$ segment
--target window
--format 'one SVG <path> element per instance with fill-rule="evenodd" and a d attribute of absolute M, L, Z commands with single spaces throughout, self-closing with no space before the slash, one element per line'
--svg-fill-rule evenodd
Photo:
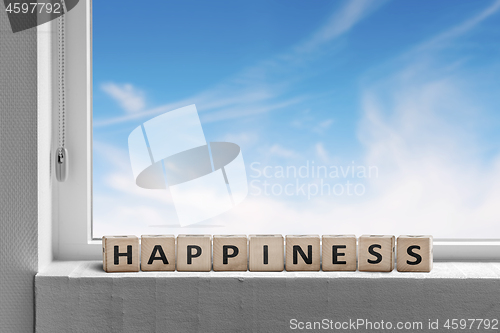
<path fill-rule="evenodd" d="M 498 248 L 498 157 L 499 153 L 497 101 L 498 73 L 496 24 L 497 6 L 477 3 L 432 4 L 300 2 L 170 2 L 155 3 L 156 10 L 130 2 L 117 6 L 110 2 L 94 3 L 92 44 L 90 30 L 90 4 L 81 3 L 67 15 L 68 89 L 69 128 L 70 180 L 59 185 L 60 205 L 59 244 L 70 257 L 98 255 L 98 238 L 105 234 L 195 233 L 370 234 L 433 234 L 436 238 L 436 258 L 492 258 L 491 248 Z M 89 116 L 93 102 L 93 121 Z M 90 145 L 93 128 L 93 152 Z"/>

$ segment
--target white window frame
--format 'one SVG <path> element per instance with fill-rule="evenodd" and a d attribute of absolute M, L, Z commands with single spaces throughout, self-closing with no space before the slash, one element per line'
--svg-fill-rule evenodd
<path fill-rule="evenodd" d="M 50 185 L 49 189 L 52 201 L 51 209 L 52 229 L 52 255 L 55 260 L 91 260 L 102 259 L 101 241 L 91 239 L 92 201 L 92 61 L 91 22 L 92 12 L 90 0 L 81 0 L 74 8 L 65 14 L 66 104 L 66 147 L 68 151 L 69 175 L 65 182 L 57 182 L 54 169 L 55 159 L 54 155 L 57 148 L 59 127 L 58 116 L 58 19 L 37 27 L 38 31 L 38 90 L 39 96 L 47 93 L 47 89 L 39 83 L 46 82 L 51 84 L 51 99 L 38 99 L 39 122 L 50 123 L 51 133 L 43 140 L 50 140 Z M 41 148 L 48 144 L 39 142 L 39 165 L 43 165 L 49 156 Z M 40 187 L 43 182 L 39 178 L 39 195 L 44 191 Z M 46 224 L 39 221 L 39 226 L 46 229 Z M 49 177 L 39 173 L 39 177 Z M 48 72 L 45 68 L 52 68 Z"/>
<path fill-rule="evenodd" d="M 56 260 L 90 260 L 101 259 L 101 240 L 92 240 L 92 95 L 92 28 L 91 24 L 92 12 L 91 0 L 81 0 L 76 7 L 66 14 L 66 99 L 67 107 L 66 130 L 66 145 L 69 157 L 69 177 L 64 183 L 58 183 L 54 178 L 53 156 L 57 141 L 58 117 L 57 98 L 57 75 L 52 72 L 53 96 L 52 114 L 40 114 L 40 117 L 52 117 L 52 130 L 51 175 L 53 206 L 52 218 L 53 222 L 53 253 Z M 500 260 L 500 239 L 434 239 L 434 259 L 448 261 L 455 260 L 482 260 L 487 261 Z M 52 66 L 57 72 L 57 33 L 52 33 Z M 57 32 L 57 24 L 56 20 L 44 28 Z M 39 53 L 47 49 L 46 41 L 39 40 Z M 47 158 L 46 154 L 38 158 Z M 44 75 L 39 68 L 39 75 Z M 44 108 L 39 105 L 39 112 Z"/>

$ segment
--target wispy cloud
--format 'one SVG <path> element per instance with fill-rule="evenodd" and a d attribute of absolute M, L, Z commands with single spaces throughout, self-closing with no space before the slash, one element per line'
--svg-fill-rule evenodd
<path fill-rule="evenodd" d="M 105 92 L 111 97 L 128 113 L 136 113 L 144 110 L 146 104 L 145 101 L 144 93 L 130 84 L 126 84 L 120 85 L 113 83 L 106 83 L 101 85 L 101 89 Z"/>
<path fill-rule="evenodd" d="M 153 116 L 157 115 L 191 104 L 196 104 L 199 112 L 207 114 L 213 112 L 203 120 L 208 122 L 244 116 L 270 111 L 280 107 L 280 105 L 272 106 L 268 106 L 263 110 L 263 103 L 274 98 L 277 93 L 276 89 L 258 89 L 235 85 L 227 84 L 222 84 L 190 97 L 144 110 L 139 112 L 101 120 L 94 121 L 94 127 L 102 127 Z"/>
<path fill-rule="evenodd" d="M 437 47 L 448 41 L 461 36 L 474 28 L 483 21 L 496 13 L 500 10 L 500 0 L 497 0 L 493 2 L 487 7 L 475 15 L 446 31 L 434 37 L 428 41 L 418 46 L 417 50 L 421 51 L 430 48 Z"/>
<path fill-rule="evenodd" d="M 347 1 L 344 6 L 330 16 L 325 25 L 319 29 L 307 40 L 297 46 L 295 51 L 304 52 L 309 52 L 320 46 L 344 34 L 354 27 L 358 23 L 367 16 L 386 2 L 385 0 L 356 0 L 356 1 Z"/>
<path fill-rule="evenodd" d="M 285 99 L 286 100 L 275 101 L 269 102 L 265 104 L 256 105 L 240 106 L 237 109 L 229 107 L 212 112 L 201 115 L 201 118 L 205 123 L 225 120 L 256 115 L 269 112 L 276 110 L 282 109 L 294 105 L 307 99 L 307 96 L 300 96 L 300 97 Z M 205 109 L 201 109 L 202 113 Z"/>
<path fill-rule="evenodd" d="M 319 120 L 318 121 L 317 116 L 314 116 L 310 109 L 306 109 L 299 114 L 296 118 L 291 121 L 290 125 L 294 128 L 303 130 L 305 129 L 317 134 L 322 135 L 329 130 L 334 123 L 334 119 L 330 118 Z"/>
<path fill-rule="evenodd" d="M 115 85 L 106 86 L 106 91 L 121 103 L 124 107 L 128 105 L 129 114 L 109 119 L 95 119 L 94 127 L 102 127 L 153 116 L 190 104 L 196 104 L 202 118 L 205 122 L 222 121 L 228 119 L 246 117 L 269 112 L 299 103 L 312 97 L 307 95 L 296 95 L 292 98 L 284 98 L 294 84 L 300 81 L 302 76 L 307 75 L 305 71 L 295 71 L 299 63 L 314 61 L 314 57 L 304 56 L 304 52 L 311 53 L 346 33 L 377 8 L 386 1 L 357 0 L 359 1 L 347 1 L 327 19 L 325 24 L 319 28 L 307 39 L 299 42 L 283 54 L 277 54 L 266 60 L 243 70 L 219 84 L 191 97 L 152 108 L 144 109 L 140 107 L 145 105 L 142 94 L 129 85 L 119 87 Z"/>
<path fill-rule="evenodd" d="M 500 10 L 500 0 L 495 0 L 490 5 L 461 22 L 452 26 L 441 32 L 419 43 L 412 47 L 407 51 L 389 60 L 390 67 L 395 64 L 406 65 L 417 58 L 421 60 L 427 59 L 429 61 L 433 61 L 436 53 L 450 47 L 450 43 L 452 43 L 469 32 L 473 31 L 477 26 L 495 14 Z M 408 68 L 410 72 L 421 70 L 415 66 Z M 405 75 L 408 72 L 400 73 Z M 449 67 L 448 63 L 445 67 Z"/>

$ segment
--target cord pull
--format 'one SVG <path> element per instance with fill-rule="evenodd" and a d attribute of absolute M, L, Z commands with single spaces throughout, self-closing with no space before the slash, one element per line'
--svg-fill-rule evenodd
<path fill-rule="evenodd" d="M 68 156 L 67 151 L 65 148 L 61 147 L 57 149 L 56 154 L 55 168 L 56 178 L 59 182 L 63 182 L 67 179 L 68 171 Z"/>

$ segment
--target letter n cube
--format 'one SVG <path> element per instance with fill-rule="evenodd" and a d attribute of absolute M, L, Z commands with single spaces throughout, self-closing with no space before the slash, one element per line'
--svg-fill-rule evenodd
<path fill-rule="evenodd" d="M 320 237 L 317 235 L 286 235 L 286 271 L 320 271 Z"/>

